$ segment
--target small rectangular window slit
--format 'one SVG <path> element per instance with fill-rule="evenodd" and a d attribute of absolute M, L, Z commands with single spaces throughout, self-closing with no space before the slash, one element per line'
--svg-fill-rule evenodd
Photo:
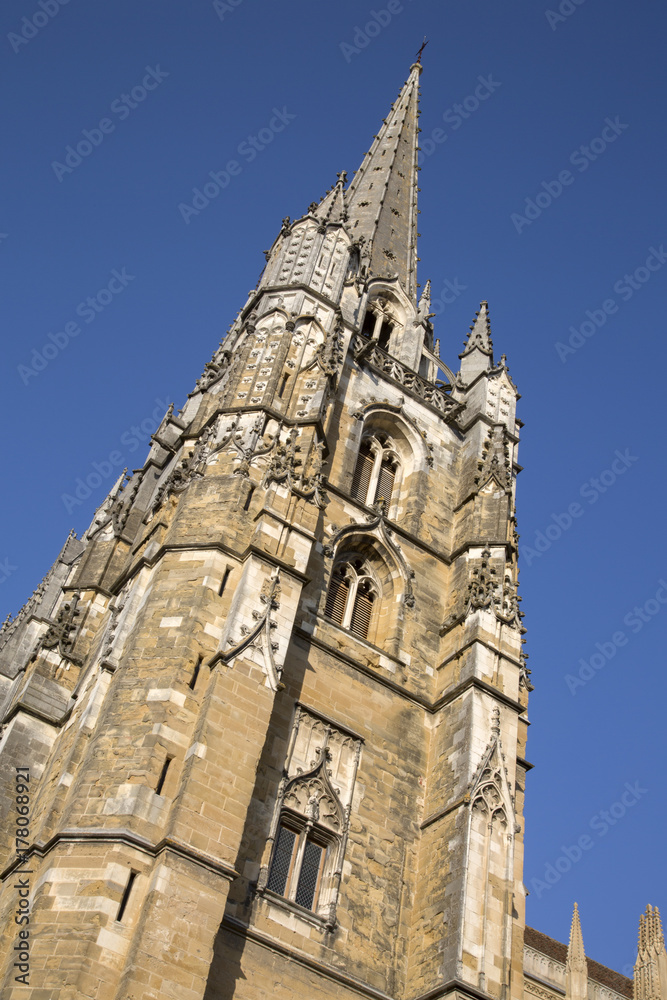
<path fill-rule="evenodd" d="M 250 507 L 251 500 L 254 492 L 254 488 L 252 485 L 249 489 L 244 505 L 244 511 L 248 511 Z"/>
<path fill-rule="evenodd" d="M 163 789 L 167 774 L 171 763 L 174 758 L 170 756 L 167 756 L 162 768 L 155 791 L 159 795 Z"/>
<path fill-rule="evenodd" d="M 195 687 L 203 660 L 203 656 L 201 654 L 197 660 L 189 683 L 189 687 L 192 691 Z"/>
<path fill-rule="evenodd" d="M 135 871 L 131 870 L 121 898 L 116 918 L 116 922 L 121 922 L 132 890 L 133 884 L 138 873 Z"/>
<path fill-rule="evenodd" d="M 226 587 L 231 571 L 231 567 L 227 566 L 225 569 L 220 585 L 218 593 L 219 596 L 222 596 Z"/>

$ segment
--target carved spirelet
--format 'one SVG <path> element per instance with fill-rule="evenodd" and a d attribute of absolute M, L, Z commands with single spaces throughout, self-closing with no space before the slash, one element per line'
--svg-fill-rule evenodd
<path fill-rule="evenodd" d="M 512 484 L 512 478 L 510 450 L 503 428 L 495 428 L 489 434 L 484 443 L 481 456 L 478 462 L 478 471 L 474 478 L 476 491 L 484 487 L 493 478 L 502 490 L 509 494 Z"/>
<path fill-rule="evenodd" d="M 498 590 L 499 585 L 495 568 L 491 566 L 490 560 L 491 554 L 489 549 L 485 548 L 482 552 L 481 559 L 476 562 L 471 571 L 471 577 L 467 590 L 467 606 L 469 610 L 486 609 L 491 609 L 499 603 Z"/>

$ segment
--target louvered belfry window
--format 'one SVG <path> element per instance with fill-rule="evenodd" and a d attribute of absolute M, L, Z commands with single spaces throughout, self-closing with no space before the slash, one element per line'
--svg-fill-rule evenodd
<path fill-rule="evenodd" d="M 370 566 L 363 558 L 355 558 L 348 562 L 339 563 L 332 575 L 325 607 L 325 615 L 342 627 L 348 629 L 359 638 L 368 639 L 373 618 L 374 606 L 377 596 L 377 588 L 370 575 L 371 571 Z"/>
<path fill-rule="evenodd" d="M 363 639 L 367 639 L 370 626 L 373 608 L 374 594 L 370 582 L 364 580 L 358 584 L 351 615 L 350 624 L 350 631 L 354 634 Z"/>
<path fill-rule="evenodd" d="M 375 462 L 375 458 L 369 445 L 365 443 L 361 445 L 352 483 L 352 496 L 363 503 L 367 502 L 371 476 L 373 472 Z"/>
<path fill-rule="evenodd" d="M 333 575 L 328 593 L 325 614 L 338 624 L 342 624 L 346 609 L 349 592 L 349 585 L 346 579 L 338 575 Z"/>
<path fill-rule="evenodd" d="M 361 444 L 352 480 L 351 493 L 353 498 L 367 505 L 373 505 L 382 500 L 384 504 L 384 513 L 388 514 L 398 474 L 398 461 L 391 441 L 385 433 L 379 431 L 370 438 L 366 438 Z"/>
<path fill-rule="evenodd" d="M 393 491 L 396 471 L 395 464 L 389 459 L 383 459 L 381 464 L 376 493 L 375 502 L 381 499 L 385 501 L 385 512 L 388 510 Z"/>

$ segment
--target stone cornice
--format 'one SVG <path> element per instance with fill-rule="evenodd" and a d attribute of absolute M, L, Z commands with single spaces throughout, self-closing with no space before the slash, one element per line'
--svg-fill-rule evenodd
<path fill-rule="evenodd" d="M 42 858 L 46 856 L 60 843 L 120 843 L 138 850 L 152 857 L 169 852 L 229 881 L 236 879 L 239 875 L 232 865 L 197 850 L 181 841 L 167 836 L 155 844 L 148 839 L 125 829 L 71 828 L 60 831 L 45 842 L 35 842 L 23 853 L 22 857 L 38 856 Z M 19 864 L 19 860 L 13 860 L 0 874 L 0 879 L 4 880 L 13 874 Z"/>
<path fill-rule="evenodd" d="M 295 626 L 293 633 L 307 643 L 316 646 L 344 663 L 421 708 L 432 714 L 440 710 L 450 702 L 461 696 L 469 690 L 475 688 L 491 696 L 519 715 L 523 714 L 525 707 L 519 702 L 480 678 L 470 676 L 433 701 L 408 689 L 403 685 L 379 673 L 377 669 L 362 664 L 353 657 L 330 645 L 321 637 L 313 635 L 299 626 Z M 505 654 L 485 643 L 480 643 L 501 656 Z M 402 662 L 394 657 L 388 657 L 403 666 Z M 376 647 L 371 647 L 384 655 L 388 655 Z M 481 642 L 479 639 L 472 642 Z"/>

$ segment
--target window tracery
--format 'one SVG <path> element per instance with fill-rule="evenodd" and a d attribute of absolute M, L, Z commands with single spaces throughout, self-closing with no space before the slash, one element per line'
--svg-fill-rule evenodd
<path fill-rule="evenodd" d="M 388 513 L 399 478 L 400 462 L 394 442 L 387 434 L 377 430 L 372 436 L 367 436 L 362 440 L 352 481 L 351 493 L 355 499 L 370 506 L 383 501 L 385 513 Z"/>
<path fill-rule="evenodd" d="M 258 882 L 258 892 L 267 894 L 273 902 L 296 906 L 308 911 L 332 928 L 335 924 L 335 916 L 348 831 L 352 798 L 361 749 L 361 740 L 298 705 L 283 778 L 280 784 L 266 852 L 266 863 L 262 865 Z"/>
<path fill-rule="evenodd" d="M 359 638 L 367 640 L 372 633 L 372 627 L 375 623 L 379 598 L 379 588 L 376 582 L 369 562 L 360 557 L 337 563 L 333 570 L 325 608 L 325 615 L 337 624 L 346 629 Z"/>

